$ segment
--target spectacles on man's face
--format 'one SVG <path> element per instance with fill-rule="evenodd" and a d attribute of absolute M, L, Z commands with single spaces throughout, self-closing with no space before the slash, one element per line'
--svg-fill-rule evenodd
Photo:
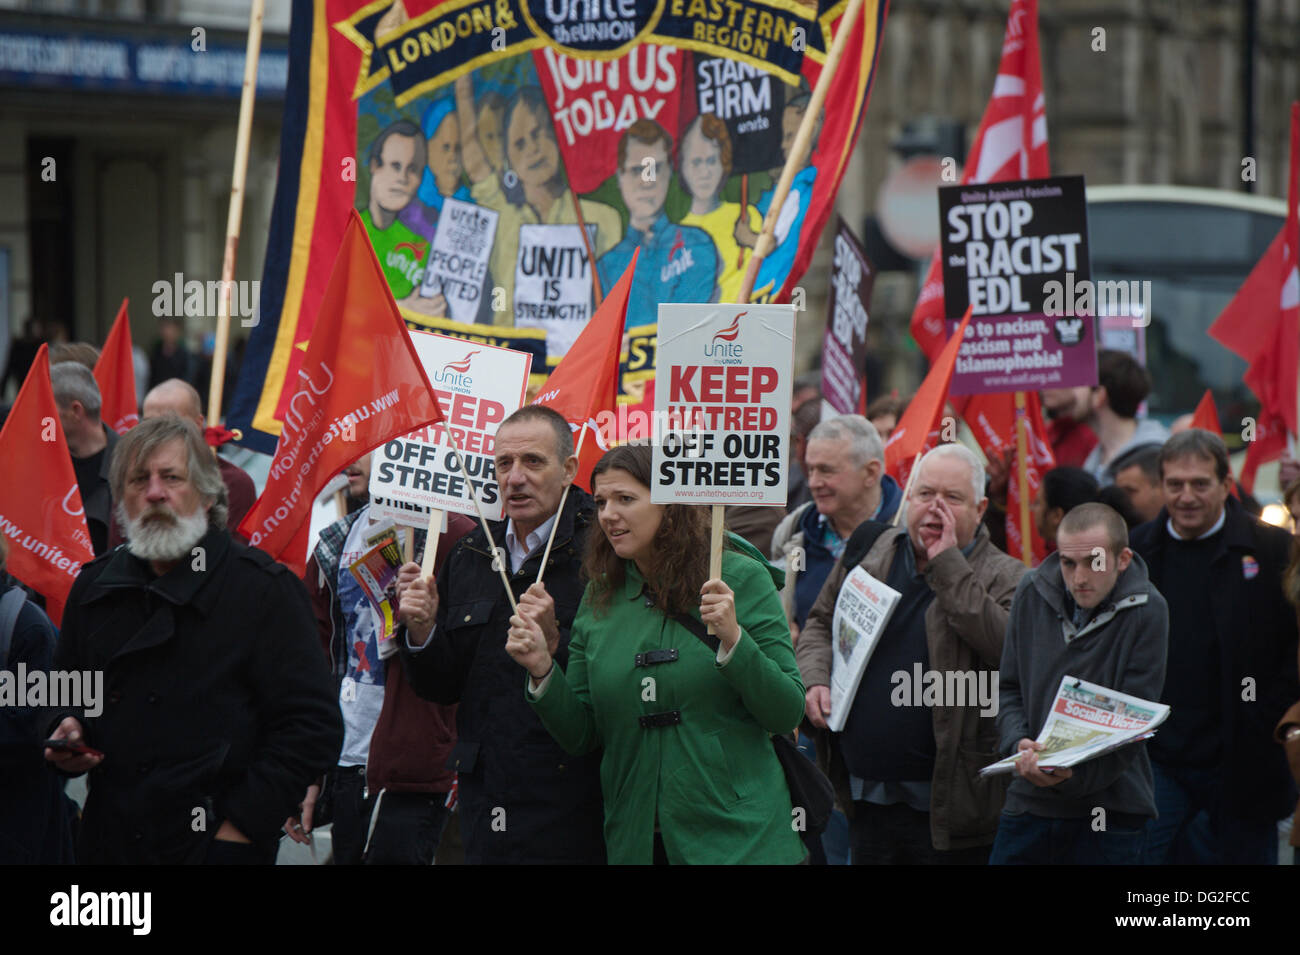
<path fill-rule="evenodd" d="M 1195 495 L 1206 495 L 1218 482 L 1209 478 L 1199 477 L 1189 480 L 1174 478 L 1165 478 L 1163 482 L 1164 489 L 1168 494 L 1175 495 L 1182 493 L 1185 487 L 1189 487 Z"/>

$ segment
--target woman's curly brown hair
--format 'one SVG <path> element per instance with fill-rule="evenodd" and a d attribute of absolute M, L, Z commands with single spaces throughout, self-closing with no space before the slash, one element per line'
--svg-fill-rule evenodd
<path fill-rule="evenodd" d="M 708 578 L 710 541 L 710 514 L 708 508 L 699 505 L 663 504 L 663 516 L 655 536 L 653 564 L 647 577 L 654 606 L 666 615 L 691 612 L 699 606 L 701 589 Z M 590 583 L 593 608 L 599 616 L 607 611 L 612 595 L 624 585 L 625 561 L 618 556 L 603 532 L 589 534 L 583 572 Z M 649 490 L 651 482 L 652 453 L 650 444 L 639 442 L 622 445 L 607 452 L 594 467 L 591 477 L 593 494 L 598 494 L 598 476 L 612 470 L 623 471 Z"/>

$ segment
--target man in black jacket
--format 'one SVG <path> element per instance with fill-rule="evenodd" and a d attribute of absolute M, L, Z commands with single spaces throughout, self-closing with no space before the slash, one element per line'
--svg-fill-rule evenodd
<path fill-rule="evenodd" d="M 1151 580 L 1166 598 L 1169 609 L 1169 646 L 1165 687 L 1160 701 L 1172 705 L 1172 714 L 1147 746 L 1152 762 L 1158 818 L 1149 824 L 1144 860 L 1149 863 L 1277 864 L 1277 821 L 1293 809 L 1296 797 L 1283 751 L 1271 740 L 1274 727 L 1290 703 L 1300 696 L 1296 667 L 1297 635 L 1295 615 L 1283 596 L 1281 577 L 1288 560 L 1289 534 L 1253 519 L 1230 495 L 1227 451 L 1219 437 L 1194 428 L 1171 437 L 1161 449 L 1160 466 L 1165 507 L 1155 520 L 1133 529 L 1130 546 L 1147 562 Z"/>
<path fill-rule="evenodd" d="M 417 565 L 406 564 L 399 578 L 400 617 L 409 630 L 397 634 L 404 669 L 418 694 L 443 705 L 457 703 L 457 743 L 447 766 L 458 771 L 462 838 L 469 864 L 600 863 L 605 862 L 598 753 L 571 757 L 553 739 L 526 701 L 519 667 L 504 649 L 511 611 L 498 566 L 504 566 L 521 613 L 532 616 L 547 634 L 552 655 L 562 667 L 567 664 L 569 631 L 584 589 L 579 570 L 594 514 L 590 495 L 571 487 L 562 510 L 559 501 L 578 470 L 570 429 L 564 418 L 549 408 L 529 405 L 505 419 L 495 435 L 495 465 L 507 520 L 489 524 L 499 552 L 495 556 L 480 526 L 457 542 L 435 583 L 420 579 Z M 543 584 L 535 583 L 551 528 L 558 522 Z"/>
<path fill-rule="evenodd" d="M 122 437 L 110 471 L 113 493 L 128 542 L 83 567 L 68 598 L 53 670 L 102 672 L 104 698 L 82 712 L 53 706 L 41 726 L 48 735 L 90 745 L 101 756 L 46 748 L 44 757 L 67 775 L 90 773 L 78 858 L 83 863 L 270 863 L 274 858 L 280 829 L 311 781 L 337 760 L 343 728 L 328 668 L 318 646 L 313 616 L 302 585 L 285 566 L 233 539 L 226 529 L 226 491 L 212 454 L 193 423 L 168 415 L 143 422 Z"/>

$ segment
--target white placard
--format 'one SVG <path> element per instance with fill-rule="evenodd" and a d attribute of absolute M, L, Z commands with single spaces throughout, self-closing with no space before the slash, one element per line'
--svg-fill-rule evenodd
<path fill-rule="evenodd" d="M 864 671 L 894 608 L 901 595 L 857 566 L 845 578 L 837 597 L 833 615 L 832 634 L 831 711 L 826 725 L 832 732 L 841 732 L 851 709 Z"/>
<path fill-rule="evenodd" d="M 547 331 L 547 356 L 563 356 L 572 345 L 593 314 L 593 292 L 590 260 L 578 225 L 549 225 L 525 224 L 520 227 L 514 296 L 514 323 L 516 327 L 537 327 Z M 587 226 L 594 247 L 595 231 L 593 226 Z"/>
<path fill-rule="evenodd" d="M 660 304 L 654 416 L 662 434 L 653 447 L 652 503 L 786 505 L 795 308 L 787 305 Z"/>
<path fill-rule="evenodd" d="M 370 497 L 370 514 L 373 521 L 389 520 L 398 525 L 427 530 L 429 518 L 432 508 L 391 498 Z M 447 528 L 447 511 L 443 509 L 439 533 L 445 532 Z"/>
<path fill-rule="evenodd" d="M 425 266 L 421 295 L 428 298 L 439 292 L 446 298 L 450 318 L 458 322 L 473 323 L 479 311 L 490 257 L 497 229 L 498 212 L 449 197 L 444 199 L 428 260 Z"/>
<path fill-rule="evenodd" d="M 372 497 L 397 500 L 431 508 L 475 514 L 475 494 L 487 520 L 499 520 L 504 513 L 493 461 L 494 438 L 498 425 L 524 403 L 531 359 L 527 353 L 427 332 L 410 331 L 411 339 L 432 387 L 446 424 L 431 425 L 386 443 L 374 451 L 369 489 Z M 447 433 L 449 428 L 459 446 L 467 473 L 463 473 Z"/>

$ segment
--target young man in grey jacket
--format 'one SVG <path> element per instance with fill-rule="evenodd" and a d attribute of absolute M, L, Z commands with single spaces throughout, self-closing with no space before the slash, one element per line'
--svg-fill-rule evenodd
<path fill-rule="evenodd" d="M 1012 605 L 1000 670 L 999 744 L 1004 754 L 1021 753 L 1004 807 L 989 864 L 1138 864 L 1146 821 L 1156 816 L 1152 771 L 1144 743 L 1135 743 L 1072 768 L 1039 767 L 1036 754 L 1043 746 L 1034 739 L 1047 719 L 1062 678 L 1067 675 L 1143 699 L 1158 700 L 1164 683 L 1168 637 L 1167 603 L 1149 581 L 1145 564 L 1127 546 L 1127 527 L 1119 514 L 1107 505 L 1088 502 L 1069 511 L 1058 528 L 1058 550 L 1021 581 Z"/>

